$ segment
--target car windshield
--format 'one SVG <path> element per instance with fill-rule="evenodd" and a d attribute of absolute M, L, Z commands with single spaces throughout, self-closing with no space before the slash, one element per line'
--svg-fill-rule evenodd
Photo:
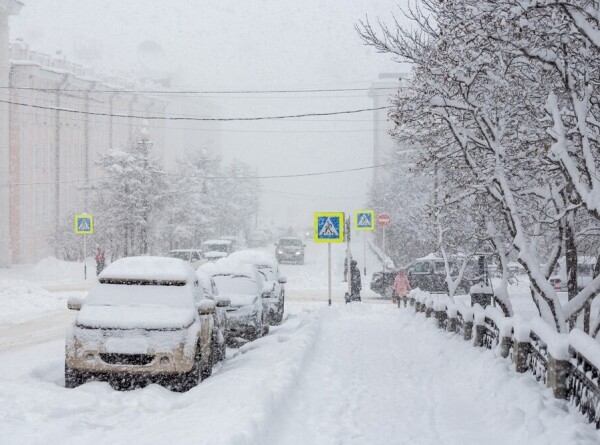
<path fill-rule="evenodd" d="M 279 245 L 282 246 L 286 247 L 291 246 L 298 247 L 302 246 L 302 241 L 298 239 L 282 239 L 279 241 Z"/>
<path fill-rule="evenodd" d="M 182 251 L 171 251 L 166 255 L 169 257 L 173 258 L 177 258 L 185 261 L 189 261 L 190 256 L 190 252 Z"/>
<path fill-rule="evenodd" d="M 256 295 L 258 291 L 258 286 L 256 280 L 244 275 L 225 274 L 221 275 L 215 275 L 213 278 L 219 291 L 219 293 L 224 295 L 231 294 Z"/>

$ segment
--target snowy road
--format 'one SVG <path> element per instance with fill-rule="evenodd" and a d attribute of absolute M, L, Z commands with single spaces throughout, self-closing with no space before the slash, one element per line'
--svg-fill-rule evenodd
<path fill-rule="evenodd" d="M 368 291 L 368 276 L 363 282 L 364 304 L 343 305 L 343 249 L 334 249 L 333 307 L 327 307 L 326 247 L 308 244 L 307 264 L 281 266 L 288 278 L 285 322 L 266 337 L 229 352 L 227 360 L 215 369 L 212 377 L 187 393 L 178 395 L 156 385 L 128 392 L 113 391 L 107 383 L 91 382 L 75 389 L 64 389 L 64 330 L 76 314 L 65 309 L 56 310 L 56 304 L 64 305 L 65 295 L 56 295 L 59 301 L 48 306 L 48 312 L 21 323 L 0 324 L 0 445 L 108 443 L 113 444 L 262 444 L 267 445 L 328 444 L 523 444 L 590 445 L 600 443 L 600 435 L 566 404 L 558 401 L 529 374 L 516 375 L 508 361 L 497 358 L 492 352 L 471 346 L 455 335 L 438 330 L 430 319 L 398 308 Z M 367 262 L 370 272 L 378 265 L 371 256 Z"/>

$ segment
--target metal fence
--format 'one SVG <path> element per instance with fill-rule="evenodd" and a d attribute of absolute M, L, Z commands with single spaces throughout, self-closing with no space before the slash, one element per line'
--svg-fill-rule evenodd
<path fill-rule="evenodd" d="M 563 341 L 568 341 L 568 336 L 555 333 L 543 325 L 539 333 L 530 328 L 528 339 L 516 339 L 513 319 L 498 316 L 479 308 L 486 315 L 475 318 L 479 321 L 474 324 L 465 317 L 466 308 L 460 309 L 453 306 L 452 311 L 447 307 L 443 315 L 438 303 L 434 310 L 433 299 L 417 292 L 410 293 L 404 306 L 431 316 L 434 312 L 440 328 L 462 335 L 465 340 L 471 340 L 471 330 L 475 331 L 474 345 L 493 350 L 499 348 L 503 357 L 509 357 L 515 364 L 518 372 L 530 371 L 537 381 L 553 389 L 555 397 L 569 400 L 596 428 L 600 429 L 600 370 L 584 353 L 570 344 L 568 350 L 568 358 L 553 355 L 548 346 L 547 336 L 552 335 Z M 591 337 L 584 336 L 589 345 L 584 347 L 585 353 L 600 357 L 600 343 L 590 341 Z M 503 328 L 499 326 L 498 319 Z"/>

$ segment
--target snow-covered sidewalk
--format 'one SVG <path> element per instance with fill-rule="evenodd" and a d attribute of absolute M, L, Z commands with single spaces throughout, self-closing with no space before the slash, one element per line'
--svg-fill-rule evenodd
<path fill-rule="evenodd" d="M 436 329 L 432 320 L 388 304 L 368 304 L 336 305 L 291 303 L 285 322 L 266 337 L 229 352 L 229 357 L 209 379 L 187 393 L 176 394 L 156 385 L 128 392 L 113 391 L 107 383 L 92 382 L 72 390 L 63 387 L 64 343 L 62 339 L 0 353 L 0 444 L 5 445 L 106 443 L 119 444 L 301 444 L 411 444 L 525 444 L 590 445 L 600 443 L 600 434 L 564 403 L 557 400 L 529 374 L 522 375 L 512 371 L 509 362 L 495 357 L 490 351 L 472 347 L 457 336 Z"/>
<path fill-rule="evenodd" d="M 520 375 L 510 369 L 509 363 L 495 357 L 492 352 L 472 347 L 457 336 L 440 331 L 421 314 L 414 314 L 388 306 L 363 304 L 334 308 L 323 317 L 319 341 L 293 394 L 286 402 L 285 407 L 272 422 L 274 427 L 267 443 L 274 444 L 433 444 L 541 444 L 600 444 L 600 432 L 595 430 L 575 411 L 567 411 L 564 403 L 557 400 L 529 374 Z"/>

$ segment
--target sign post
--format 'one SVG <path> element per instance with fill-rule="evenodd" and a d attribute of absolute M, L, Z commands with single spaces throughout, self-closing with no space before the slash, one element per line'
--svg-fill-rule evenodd
<path fill-rule="evenodd" d="M 331 305 L 332 299 L 331 295 L 332 291 L 331 262 L 331 243 L 343 243 L 344 239 L 345 229 L 344 231 L 345 220 L 343 212 L 316 212 L 314 215 L 314 241 L 318 243 L 328 243 L 328 304 Z"/>
<path fill-rule="evenodd" d="M 86 235 L 90 235 L 94 233 L 94 219 L 93 215 L 84 213 L 82 214 L 76 214 L 74 218 L 74 224 L 75 234 L 83 235 L 83 251 L 84 273 L 84 279 L 87 279 L 86 249 Z"/>
<path fill-rule="evenodd" d="M 382 213 L 378 215 L 377 221 L 378 225 L 382 228 L 382 242 L 384 257 L 386 256 L 386 229 L 391 223 L 391 219 L 389 214 L 387 213 Z M 385 270 L 385 262 L 383 265 L 383 269 Z"/>
<path fill-rule="evenodd" d="M 363 231 L 363 257 L 364 275 L 367 276 L 366 261 L 366 243 L 367 231 L 373 231 L 375 228 L 375 212 L 372 210 L 360 210 L 355 212 L 355 229 L 358 231 Z"/>

